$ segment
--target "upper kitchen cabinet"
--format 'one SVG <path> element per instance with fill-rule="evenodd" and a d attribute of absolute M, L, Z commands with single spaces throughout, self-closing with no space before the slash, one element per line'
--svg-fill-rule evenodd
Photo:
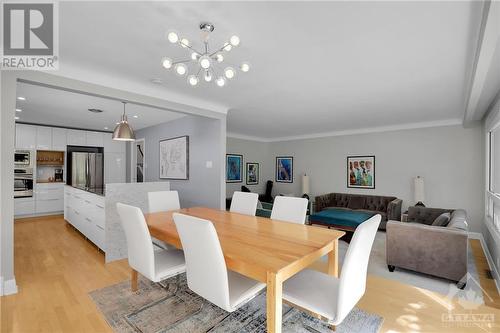
<path fill-rule="evenodd" d="M 66 151 L 67 139 L 67 130 L 64 128 L 52 128 L 52 150 L 59 151 Z"/>
<path fill-rule="evenodd" d="M 112 133 L 103 133 L 104 141 L 104 152 L 106 153 L 110 152 L 115 153 L 125 153 L 126 151 L 126 142 L 113 140 L 112 137 Z"/>
<path fill-rule="evenodd" d="M 80 130 L 74 130 L 70 129 L 72 130 L 67 130 L 67 145 L 85 146 L 86 144 L 87 137 L 86 135 L 86 131 Z"/>
<path fill-rule="evenodd" d="M 103 133 L 101 132 L 94 132 L 86 131 L 86 145 L 88 146 L 99 147 L 103 147 Z"/>
<path fill-rule="evenodd" d="M 16 124 L 16 149 L 36 149 L 37 133 L 37 127 L 32 125 L 20 124 Z"/>
<path fill-rule="evenodd" d="M 52 128 L 44 126 L 37 126 L 36 129 L 36 149 L 39 150 L 48 150 L 52 149 Z"/>

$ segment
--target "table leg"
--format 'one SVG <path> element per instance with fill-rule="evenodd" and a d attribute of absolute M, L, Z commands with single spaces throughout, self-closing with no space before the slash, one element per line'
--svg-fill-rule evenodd
<path fill-rule="evenodd" d="M 136 270 L 132 269 L 131 272 L 131 291 L 133 292 L 137 291 L 138 287 L 138 272 Z"/>
<path fill-rule="evenodd" d="M 281 333 L 282 319 L 282 282 L 279 276 L 274 273 L 268 272 L 267 275 L 267 333 Z"/>
<path fill-rule="evenodd" d="M 328 255 L 328 274 L 338 278 L 339 273 L 338 268 L 338 240 L 337 240 L 333 242 L 333 249 Z"/>

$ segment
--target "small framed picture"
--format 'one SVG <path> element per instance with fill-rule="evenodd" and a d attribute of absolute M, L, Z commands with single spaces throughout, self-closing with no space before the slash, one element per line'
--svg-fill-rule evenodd
<path fill-rule="evenodd" d="M 159 168 L 160 172 L 159 179 L 168 179 L 185 180 L 189 179 L 189 136 L 183 136 L 179 137 L 161 140 L 159 143 Z"/>
<path fill-rule="evenodd" d="M 229 183 L 233 183 L 242 182 L 243 168 L 242 159 L 243 161 L 243 156 L 238 154 L 226 154 L 226 182 Z"/>
<path fill-rule="evenodd" d="M 255 185 L 259 184 L 259 163 L 249 162 L 250 163 L 246 163 L 246 184 L 249 185 Z"/>
<path fill-rule="evenodd" d="M 375 189 L 375 156 L 347 156 L 347 187 L 352 188 Z"/>
<path fill-rule="evenodd" d="M 276 157 L 276 182 L 291 183 L 293 183 L 293 157 L 286 156 L 282 156 L 280 157 Z"/>

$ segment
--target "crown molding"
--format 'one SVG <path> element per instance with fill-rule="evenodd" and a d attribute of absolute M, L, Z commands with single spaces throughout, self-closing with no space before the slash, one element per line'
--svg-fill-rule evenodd
<path fill-rule="evenodd" d="M 462 125 L 462 119 L 447 119 L 435 121 L 411 123 L 387 126 L 365 128 L 346 130 L 326 132 L 293 136 L 271 138 L 267 138 L 247 135 L 240 134 L 232 132 L 228 132 L 227 135 L 229 137 L 252 141 L 263 142 L 274 142 L 289 141 L 311 139 L 340 136 L 385 132 L 425 128 Z"/>

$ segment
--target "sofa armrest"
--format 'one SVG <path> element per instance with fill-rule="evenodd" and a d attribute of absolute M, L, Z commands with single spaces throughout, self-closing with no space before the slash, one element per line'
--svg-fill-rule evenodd
<path fill-rule="evenodd" d="M 315 212 L 319 212 L 326 208 L 327 207 L 331 207 L 332 205 L 332 195 L 330 194 L 323 194 L 325 195 L 316 196 L 315 199 Z"/>
<path fill-rule="evenodd" d="M 400 199 L 395 199 L 389 203 L 387 207 L 387 220 L 392 220 L 399 221 L 401 220 L 402 200 Z"/>
<path fill-rule="evenodd" d="M 459 281 L 467 272 L 468 235 L 465 231 L 453 228 L 432 226 L 423 224 L 406 222 L 388 221 L 386 228 L 386 238 L 387 264 L 391 266 L 399 267 L 416 271 L 441 277 L 455 281 Z"/>

